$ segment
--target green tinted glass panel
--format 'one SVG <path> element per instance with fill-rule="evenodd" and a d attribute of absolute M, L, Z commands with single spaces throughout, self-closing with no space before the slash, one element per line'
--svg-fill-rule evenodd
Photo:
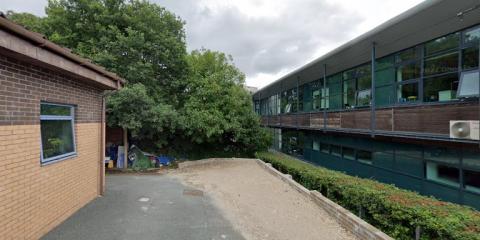
<path fill-rule="evenodd" d="M 394 63 L 394 56 L 392 55 L 390 56 L 385 57 L 376 60 L 376 70 L 378 71 L 383 69 L 392 67 Z"/>
<path fill-rule="evenodd" d="M 376 86 L 380 86 L 390 84 L 394 82 L 395 80 L 395 69 L 393 68 L 385 68 L 385 69 L 377 71 L 376 73 L 375 84 Z"/>
<path fill-rule="evenodd" d="M 329 108 L 333 110 L 342 109 L 342 95 L 330 95 L 329 98 Z"/>
<path fill-rule="evenodd" d="M 355 160 L 355 150 L 353 148 L 343 147 L 342 150 L 343 158 L 349 160 Z"/>
<path fill-rule="evenodd" d="M 371 75 L 364 75 L 366 76 L 359 77 L 357 80 L 357 86 L 358 90 L 362 90 L 366 89 L 371 88 Z"/>
<path fill-rule="evenodd" d="M 54 157 L 74 152 L 74 145 L 72 124 L 72 120 L 41 120 L 41 135 L 42 143 L 43 159 L 53 158 Z"/>
<path fill-rule="evenodd" d="M 432 75 L 437 74 L 457 71 L 458 69 L 458 57 L 459 55 L 457 51 L 453 52 L 452 52 L 438 56 L 433 57 L 425 60 L 424 70 L 424 74 L 427 75 Z"/>
<path fill-rule="evenodd" d="M 434 148 L 425 148 L 424 153 L 424 158 L 428 160 L 432 160 L 449 164 L 456 165 L 460 164 L 460 155 L 458 151 L 450 149 L 443 147 L 436 147 Z"/>
<path fill-rule="evenodd" d="M 328 90 L 329 88 L 329 93 L 332 94 L 340 94 L 342 91 L 342 86 L 340 82 L 336 83 L 332 83 L 327 85 Z"/>
<path fill-rule="evenodd" d="M 456 74 L 451 74 L 445 75 L 438 77 L 428 78 L 424 80 L 424 101 L 427 102 L 444 101 L 448 101 L 455 100 L 458 87 L 458 74 L 454 73 Z"/>
<path fill-rule="evenodd" d="M 356 69 L 351 69 L 353 70 L 350 70 L 343 72 L 343 80 L 347 80 L 352 79 L 356 76 Z"/>
<path fill-rule="evenodd" d="M 475 43 L 479 41 L 480 41 L 480 27 L 476 27 L 476 28 L 469 30 L 466 31 L 464 35 L 464 43 L 467 44 L 471 43 Z"/>
<path fill-rule="evenodd" d="M 480 173 L 479 171 L 469 170 L 464 170 L 464 186 L 466 190 L 478 193 L 480 194 Z"/>
<path fill-rule="evenodd" d="M 478 46 L 473 47 L 467 48 L 462 50 L 462 66 L 463 70 L 467 70 L 480 67 L 479 66 L 479 50 Z"/>
<path fill-rule="evenodd" d="M 420 77 L 420 63 L 410 63 L 412 64 L 408 64 L 401 66 L 397 67 L 396 72 L 396 76 L 397 82 L 405 81 L 406 80 L 415 79 Z"/>
<path fill-rule="evenodd" d="M 395 62 L 399 63 L 416 59 L 418 59 L 420 55 L 420 49 L 416 47 L 414 47 L 400 52 L 396 54 L 395 58 Z"/>
<path fill-rule="evenodd" d="M 334 74 L 336 75 L 328 76 L 327 79 L 327 84 L 337 83 L 341 83 L 342 79 L 342 74 Z M 323 80 L 322 83 L 323 85 Z"/>
<path fill-rule="evenodd" d="M 357 77 L 368 75 L 372 74 L 371 73 L 371 64 L 365 64 L 367 65 L 363 65 L 357 68 Z"/>
<path fill-rule="evenodd" d="M 372 164 L 373 162 L 372 152 L 360 150 L 357 150 L 357 157 L 358 161 L 367 164 Z"/>
<path fill-rule="evenodd" d="M 394 90 L 394 86 L 393 86 L 389 85 L 391 86 L 377 87 L 376 90 L 375 95 L 376 105 L 379 106 L 385 106 L 393 104 L 395 101 Z"/>
<path fill-rule="evenodd" d="M 430 55 L 434 53 L 451 49 L 458 48 L 459 44 L 459 39 L 460 34 L 458 33 L 454 33 L 434 40 L 429 42 L 425 44 L 425 53 L 426 55 Z"/>
<path fill-rule="evenodd" d="M 41 115 L 61 116 L 71 116 L 71 111 L 72 107 L 67 106 L 63 106 L 46 104 L 41 104 Z"/>
<path fill-rule="evenodd" d="M 468 168 L 480 170 L 480 151 L 464 151 L 463 154 L 463 166 Z"/>
<path fill-rule="evenodd" d="M 402 103 L 409 102 L 413 102 L 418 101 L 418 83 L 412 83 L 408 84 L 404 84 L 398 85 L 397 90 L 398 102 Z"/>
<path fill-rule="evenodd" d="M 331 145 L 331 154 L 334 156 L 341 157 L 341 147 L 337 145 Z"/>

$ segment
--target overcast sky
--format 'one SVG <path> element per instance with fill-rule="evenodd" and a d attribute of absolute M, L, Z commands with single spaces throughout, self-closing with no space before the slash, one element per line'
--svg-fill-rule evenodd
<path fill-rule="evenodd" d="M 424 0 L 234 0 L 149 0 L 159 4 L 174 12 L 186 21 L 188 50 L 198 49 L 203 47 L 224 52 L 233 56 L 234 62 L 247 76 L 247 85 L 258 87 L 264 86 L 273 81 L 332 50 L 349 40 L 362 34 L 380 24 L 418 4 Z M 5 0 L 0 6 L 1 11 L 12 10 L 19 12 L 28 12 L 38 15 L 43 15 L 47 0 Z"/>

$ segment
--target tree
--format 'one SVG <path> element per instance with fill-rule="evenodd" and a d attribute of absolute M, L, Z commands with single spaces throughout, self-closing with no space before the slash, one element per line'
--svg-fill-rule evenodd
<path fill-rule="evenodd" d="M 217 151 L 239 152 L 251 155 L 256 151 L 266 149 L 270 142 L 268 131 L 260 127 L 259 119 L 252 110 L 253 108 L 251 96 L 243 87 L 245 76 L 233 65 L 231 57 L 218 52 L 203 49 L 199 51 L 194 51 L 189 55 L 188 60 L 191 70 L 188 81 L 187 93 L 185 104 L 180 113 L 183 118 L 185 136 L 194 144 L 215 146 Z"/>
<path fill-rule="evenodd" d="M 127 87 L 112 94 L 107 101 L 107 118 L 109 126 L 117 126 L 129 129 L 132 138 L 144 148 L 155 151 L 162 148 L 178 154 L 193 156 L 202 152 L 204 157 L 210 154 L 235 155 L 251 155 L 257 150 L 262 150 L 268 147 L 270 140 L 268 132 L 260 127 L 259 118 L 253 113 L 251 97 L 243 87 L 245 76 L 233 64 L 231 57 L 224 54 L 203 49 L 188 54 L 186 50 L 184 22 L 174 14 L 155 4 L 142 0 L 50 0 L 46 9 L 47 16 L 42 18 L 29 14 L 10 12 L 10 18 L 31 29 L 45 34 L 48 39 L 71 49 L 76 53 L 91 59 L 96 63 L 119 75 L 127 80 Z"/>
<path fill-rule="evenodd" d="M 32 31 L 43 33 L 44 31 L 43 19 L 42 18 L 29 13 L 17 13 L 13 11 L 7 11 L 6 16 L 11 20 L 19 24 Z"/>
<path fill-rule="evenodd" d="M 11 13 L 9 17 L 32 30 L 41 32 L 46 35 L 48 39 L 58 44 L 71 49 L 76 53 L 85 57 L 128 80 L 129 84 L 140 83 L 145 84 L 148 94 L 158 101 L 162 101 L 174 105 L 180 104 L 180 99 L 176 98 L 176 93 L 184 89 L 184 81 L 188 72 L 188 66 L 185 58 L 187 54 L 185 40 L 184 23 L 179 17 L 156 4 L 141 0 L 49 0 L 46 10 L 47 16 L 42 19 L 31 14 L 20 13 Z"/>

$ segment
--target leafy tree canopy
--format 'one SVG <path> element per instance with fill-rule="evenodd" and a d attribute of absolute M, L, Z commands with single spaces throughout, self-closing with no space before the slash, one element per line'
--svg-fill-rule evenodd
<path fill-rule="evenodd" d="M 123 90 L 113 93 L 108 100 L 108 124 L 129 129 L 133 139 L 140 141 L 142 145 L 154 148 L 167 148 L 178 153 L 208 151 L 234 154 L 251 154 L 258 149 L 265 149 L 269 143 L 269 134 L 260 127 L 259 120 L 253 111 L 251 97 L 243 87 L 245 76 L 234 65 L 230 56 L 217 52 L 202 49 L 188 54 L 186 50 L 184 23 L 179 17 L 156 4 L 141 0 L 49 0 L 46 10 L 47 16 L 42 18 L 26 13 L 9 12 L 8 17 L 30 29 L 45 34 L 48 39 L 61 45 L 70 48 L 76 53 L 91 59 L 96 63 L 126 79 L 128 84 Z"/>

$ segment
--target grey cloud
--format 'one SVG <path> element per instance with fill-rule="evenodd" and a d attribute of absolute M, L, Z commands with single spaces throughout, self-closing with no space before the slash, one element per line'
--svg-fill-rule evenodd
<path fill-rule="evenodd" d="M 159 4 L 174 12 L 187 22 L 187 40 L 189 50 L 198 49 L 203 47 L 224 52 L 233 56 L 236 65 L 251 78 L 261 73 L 268 74 L 275 74 L 287 69 L 291 69 L 301 66 L 313 58 L 317 50 L 323 46 L 332 46 L 351 38 L 351 33 L 364 19 L 357 13 L 341 7 L 337 4 L 328 2 L 324 0 L 289 0 L 290 7 L 284 12 L 279 13 L 279 18 L 263 17 L 251 18 L 242 13 L 239 9 L 232 7 L 223 8 L 218 12 L 203 6 L 199 0 L 149 0 Z M 10 0 L 3 3 L 0 10 L 5 11 L 11 9 L 19 12 L 24 11 L 33 13 L 37 15 L 43 15 L 47 0 Z M 255 4 L 260 6 L 265 2 L 258 0 Z"/>
<path fill-rule="evenodd" d="M 187 21 L 187 39 L 190 50 L 203 47 L 224 52 L 232 55 L 237 66 L 249 76 L 254 76 L 260 73 L 271 74 L 277 73 L 284 69 L 290 69 L 300 66 L 313 58 L 316 50 L 322 46 L 334 45 L 339 41 L 343 41 L 351 37 L 350 33 L 364 20 L 359 15 L 337 5 L 317 0 L 291 1 L 291 6 L 286 12 L 280 13 L 278 18 L 250 18 L 234 7 L 225 8 L 222 12 L 213 13 L 208 8 L 200 7 L 199 0 L 171 1 L 156 0 L 158 3 L 173 11 Z M 257 4 L 262 4 L 259 0 Z"/>

